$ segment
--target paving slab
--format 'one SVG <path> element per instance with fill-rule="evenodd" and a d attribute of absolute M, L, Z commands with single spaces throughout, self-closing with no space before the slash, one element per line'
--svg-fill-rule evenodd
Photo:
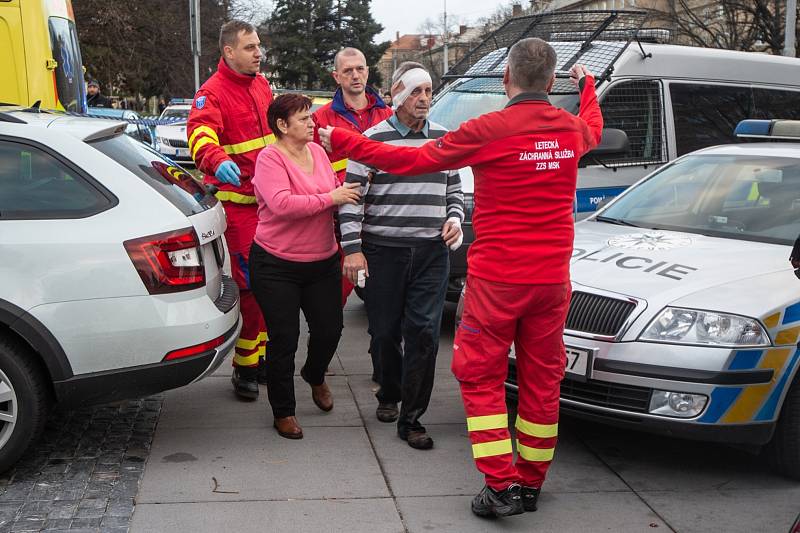
<path fill-rule="evenodd" d="M 229 383 L 216 379 L 206 379 L 188 386 L 167 393 L 159 422 L 161 426 L 173 429 L 192 428 L 269 428 L 274 420 L 269 406 L 266 387 L 261 386 L 258 400 L 250 402 L 241 401 L 237 399 Z M 362 426 L 361 420 L 345 376 L 330 376 L 326 379 L 332 391 L 334 399 L 334 409 L 327 413 L 320 410 L 313 404 L 309 386 L 299 377 L 294 378 L 297 404 L 297 417 L 302 427 L 327 426 Z"/>
<path fill-rule="evenodd" d="M 419 498 L 398 498 L 397 503 L 409 533 L 420 533 L 434 531 L 443 531 L 465 533 L 501 532 L 578 533 L 607 531 L 616 533 L 669 531 L 664 523 L 633 493 L 545 493 L 541 497 L 539 511 L 497 520 L 480 519 L 470 512 L 470 496 L 454 496 Z"/>
<path fill-rule="evenodd" d="M 146 504 L 137 506 L 131 531 L 151 533 L 185 531 L 196 533 L 228 531 L 244 532 L 303 532 L 308 531 L 354 533 L 397 533 L 405 531 L 391 498 L 382 499 L 271 501 L 246 502 L 173 504 Z"/>
<path fill-rule="evenodd" d="M 427 411 L 422 418 L 423 425 L 434 424 L 466 424 L 464 411 L 458 383 L 449 371 L 437 371 L 435 379 L 431 402 Z M 377 406 L 377 400 L 373 391 L 374 385 L 369 375 L 356 375 L 349 378 L 350 384 L 358 405 L 362 412 L 366 424 L 370 426 L 374 424 L 385 425 L 377 420 L 374 413 Z"/>
<path fill-rule="evenodd" d="M 232 372 L 232 356 L 229 356 L 220 366 L 218 369 L 213 372 L 209 378 L 222 378 L 230 380 Z M 295 359 L 295 370 L 294 375 L 299 377 L 299 372 L 305 360 L 306 355 L 305 348 L 306 339 L 301 332 L 298 350 Z M 329 366 L 328 371 L 328 375 L 344 375 L 344 370 L 338 358 L 335 354 Z"/>
<path fill-rule="evenodd" d="M 751 532 L 772 532 L 787 533 L 800 512 L 800 488 L 793 489 L 763 490 L 758 491 L 746 490 L 719 490 L 703 491 L 701 495 L 693 491 L 643 492 L 639 495 L 677 531 L 682 533 Z"/>
<path fill-rule="evenodd" d="M 364 429 L 351 427 L 305 427 L 302 440 L 291 440 L 280 437 L 271 427 L 238 429 L 194 428 L 179 429 L 160 427 L 155 439 L 137 503 L 162 503 L 245 500 L 381 497 L 390 496 Z"/>
<path fill-rule="evenodd" d="M 579 437 L 636 491 L 704 491 L 722 489 L 791 489 L 800 488 L 800 482 L 790 480 L 771 472 L 763 459 L 746 451 L 715 443 L 700 442 L 670 438 L 624 430 L 611 431 L 606 427 L 575 421 L 574 427 L 579 428 Z"/>

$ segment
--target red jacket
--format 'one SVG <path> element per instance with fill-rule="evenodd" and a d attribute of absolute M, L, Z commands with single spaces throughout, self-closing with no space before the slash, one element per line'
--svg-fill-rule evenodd
<path fill-rule="evenodd" d="M 355 135 L 343 128 L 335 128 L 332 138 L 332 145 L 346 156 L 396 174 L 413 175 L 472 165 L 475 182 L 473 225 L 476 239 L 469 249 L 468 264 L 469 274 L 491 281 L 518 284 L 538 284 L 561 283 L 569 281 L 569 264 L 574 236 L 573 211 L 579 158 L 600 142 L 603 122 L 594 87 L 594 79 L 587 76 L 581 92 L 580 109 L 578 117 L 551 105 L 544 93 L 526 93 L 513 98 L 503 110 L 486 114 L 462 124 L 460 128 L 418 148 L 393 146 Z"/>
<path fill-rule="evenodd" d="M 246 204 L 256 204 L 251 180 L 254 174 L 256 159 L 261 149 L 275 140 L 267 123 L 267 110 L 273 98 L 268 81 L 260 73 L 252 76 L 240 74 L 231 69 L 221 57 L 216 73 L 209 78 L 196 93 L 187 124 L 187 133 L 190 151 L 198 169 L 205 174 L 204 181 L 220 188 L 217 196 L 220 200 Z M 218 181 L 214 175 L 220 164 L 229 159 L 235 162 L 241 170 L 240 187 Z"/>
<path fill-rule="evenodd" d="M 375 90 L 367 85 L 366 94 L 369 104 L 364 110 L 355 110 L 345 103 L 341 88 L 337 90 L 332 101 L 324 105 L 314 112 L 313 117 L 315 124 L 314 141 L 319 143 L 318 129 L 330 126 L 345 128 L 360 134 L 389 117 L 393 114 L 392 109 L 387 106 Z M 341 153 L 335 151 L 327 154 L 340 182 L 344 182 L 347 163 L 347 158 Z"/>

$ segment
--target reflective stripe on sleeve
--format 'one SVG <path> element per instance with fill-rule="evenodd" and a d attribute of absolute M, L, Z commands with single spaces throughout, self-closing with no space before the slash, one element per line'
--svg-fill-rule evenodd
<path fill-rule="evenodd" d="M 502 414 L 471 417 L 467 418 L 468 431 L 480 431 L 496 429 L 508 429 L 508 416 L 506 412 Z"/>
<path fill-rule="evenodd" d="M 224 145 L 223 148 L 226 153 L 232 155 L 237 154 L 241 154 L 267 146 L 275 142 L 275 136 L 271 133 L 270 135 L 230 145 Z"/>
<path fill-rule="evenodd" d="M 211 128 L 207 126 L 198 126 L 193 132 L 189 138 L 188 143 L 191 148 L 195 140 L 201 133 L 207 135 L 219 144 L 219 138 L 216 132 Z"/>
<path fill-rule="evenodd" d="M 552 461 L 554 454 L 554 448 L 548 448 L 544 449 L 529 447 L 522 444 L 517 440 L 517 453 L 524 460 L 532 462 L 537 462 Z"/>
<path fill-rule="evenodd" d="M 195 159 L 198 151 L 204 146 L 208 144 L 211 144 L 219 146 L 218 142 L 210 137 L 202 137 L 193 147 L 191 153 L 193 159 Z"/>
<path fill-rule="evenodd" d="M 515 428 L 530 436 L 540 438 L 550 438 L 558 436 L 558 423 L 546 425 L 529 422 L 518 416 L 516 420 Z"/>
<path fill-rule="evenodd" d="M 255 196 L 244 195 L 242 194 L 230 191 L 219 191 L 214 195 L 221 201 L 227 201 L 240 204 L 254 204 L 258 202 Z"/>
<path fill-rule="evenodd" d="M 481 443 L 471 445 L 474 459 L 478 459 L 486 457 L 510 454 L 512 453 L 512 448 L 511 439 L 503 439 L 503 440 Z"/>
<path fill-rule="evenodd" d="M 346 169 L 348 163 L 348 159 L 342 159 L 331 163 L 332 167 L 335 172 L 338 172 Z"/>

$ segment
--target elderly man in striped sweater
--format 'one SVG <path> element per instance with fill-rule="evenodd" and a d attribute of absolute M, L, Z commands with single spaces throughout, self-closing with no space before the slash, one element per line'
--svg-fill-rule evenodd
<path fill-rule="evenodd" d="M 396 176 L 351 160 L 347 166 L 346 181 L 361 183 L 361 204 L 340 207 L 339 220 L 345 257 L 343 272 L 354 284 L 365 277 L 365 295 L 369 324 L 373 337 L 373 350 L 378 350 L 380 388 L 376 394 L 378 402 L 376 417 L 383 422 L 397 422 L 398 436 L 415 449 L 431 449 L 434 442 L 419 421 L 429 404 L 433 386 L 442 310 L 444 305 L 449 268 L 449 248 L 456 249 L 462 241 L 461 222 L 464 217 L 464 204 L 458 171 L 433 172 L 410 177 Z M 400 146 L 419 146 L 444 135 L 448 130 L 427 120 L 431 102 L 432 86 L 430 75 L 420 63 L 406 62 L 400 65 L 392 76 L 392 94 L 395 114 L 363 133 L 369 138 Z"/>

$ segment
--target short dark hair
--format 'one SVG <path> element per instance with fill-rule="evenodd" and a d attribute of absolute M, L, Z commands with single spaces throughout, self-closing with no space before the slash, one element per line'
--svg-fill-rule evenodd
<path fill-rule="evenodd" d="M 237 43 L 239 34 L 242 30 L 246 34 L 252 33 L 256 31 L 256 27 L 247 22 L 234 19 L 223 24 L 220 29 L 219 44 L 220 53 L 224 56 L 224 46 L 230 46 L 234 47 Z"/>
<path fill-rule="evenodd" d="M 510 81 L 522 91 L 545 91 L 550 80 L 554 74 L 557 58 L 555 50 L 544 40 L 537 38 L 527 38 L 519 41 L 512 46 L 508 54 L 508 64 Z"/>
<path fill-rule="evenodd" d="M 288 122 L 289 117 L 298 112 L 310 109 L 312 102 L 310 98 L 302 94 L 296 93 L 289 93 L 278 96 L 268 107 L 267 118 L 268 124 L 274 135 L 279 138 L 283 135 L 277 127 L 277 122 L 279 119 Z"/>

